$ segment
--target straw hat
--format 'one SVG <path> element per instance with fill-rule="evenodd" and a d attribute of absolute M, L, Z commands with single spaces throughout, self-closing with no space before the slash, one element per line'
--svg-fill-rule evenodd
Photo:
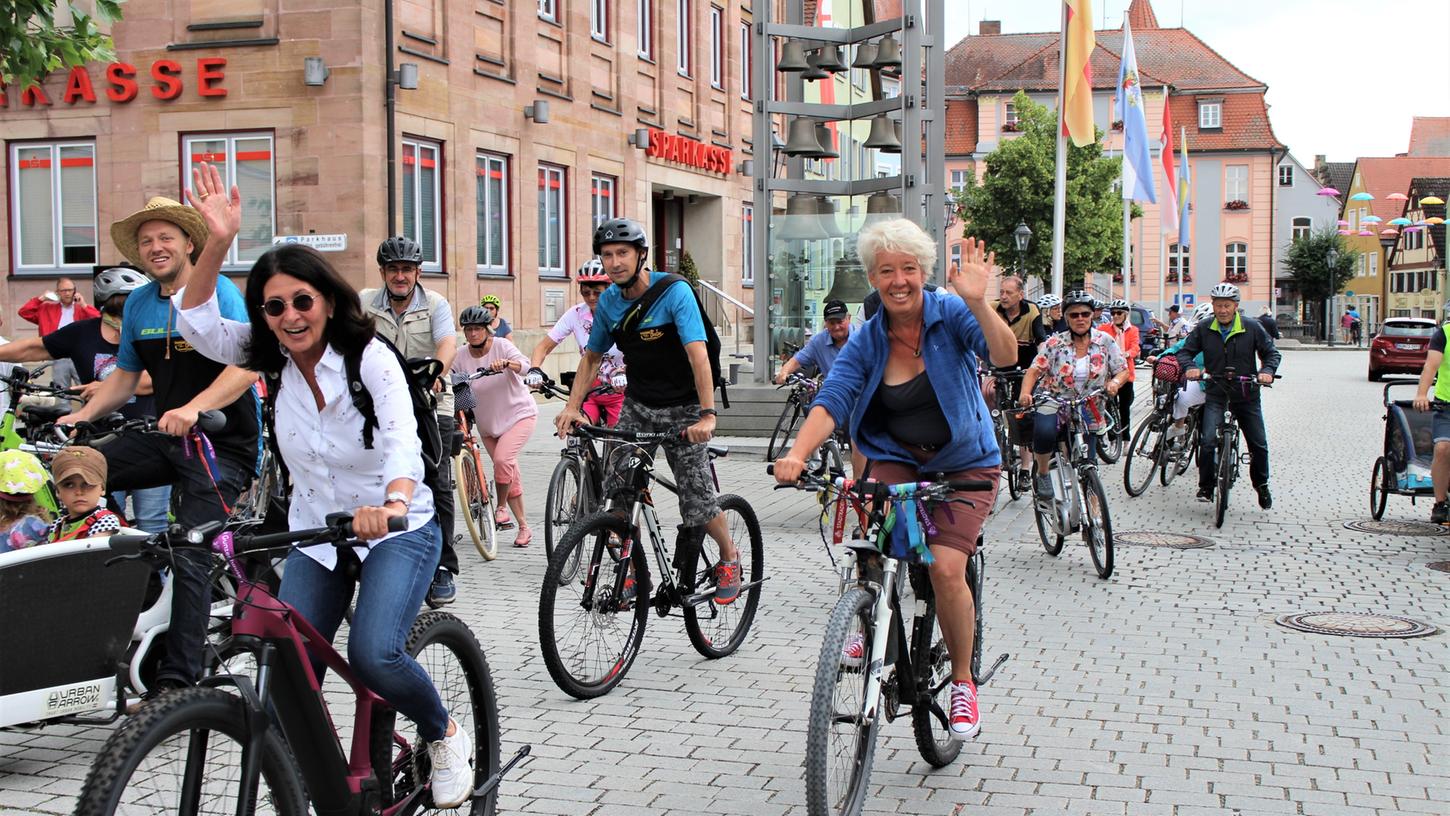
<path fill-rule="evenodd" d="M 159 220 L 170 222 L 182 229 L 195 246 L 190 258 L 193 263 L 197 261 L 208 237 L 208 230 L 199 212 L 195 209 L 163 196 L 156 196 L 149 200 L 144 208 L 111 225 L 111 238 L 117 249 L 124 257 L 139 268 L 144 268 L 138 251 L 137 232 L 140 225 L 148 221 Z"/>

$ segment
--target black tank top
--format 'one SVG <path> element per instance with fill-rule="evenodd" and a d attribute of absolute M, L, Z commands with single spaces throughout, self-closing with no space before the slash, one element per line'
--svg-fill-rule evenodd
<path fill-rule="evenodd" d="M 874 424 L 879 423 L 893 438 L 905 445 L 934 450 L 946 445 L 951 440 L 951 429 L 925 371 L 910 380 L 899 385 L 888 385 L 883 382 L 877 390 L 868 412 Z"/>

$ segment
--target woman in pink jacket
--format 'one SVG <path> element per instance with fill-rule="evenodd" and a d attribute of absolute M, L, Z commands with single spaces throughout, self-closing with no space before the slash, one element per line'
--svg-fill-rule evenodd
<path fill-rule="evenodd" d="M 532 533 L 526 522 L 521 475 L 516 460 L 535 427 L 538 411 L 536 403 L 521 378 L 530 369 L 530 360 L 510 340 L 494 336 L 492 328 L 496 318 L 482 306 L 469 306 L 459 316 L 466 344 L 453 361 L 452 370 L 455 374 L 470 375 L 486 367 L 500 373 L 496 376 L 485 376 L 471 381 L 470 386 L 475 398 L 474 425 L 493 462 L 497 496 L 505 498 L 514 518 L 501 506 L 495 513 L 495 523 L 501 529 L 508 529 L 517 518 L 518 530 L 513 546 L 526 547 L 531 542 Z"/>

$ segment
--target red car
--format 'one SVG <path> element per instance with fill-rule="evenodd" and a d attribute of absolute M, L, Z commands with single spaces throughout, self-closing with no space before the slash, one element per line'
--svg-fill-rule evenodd
<path fill-rule="evenodd" d="M 1427 357 L 1431 337 L 1440 327 L 1431 319 L 1398 317 L 1386 319 L 1379 331 L 1371 340 L 1368 373 L 1369 381 L 1378 382 L 1384 374 L 1394 373 L 1419 375 Z"/>

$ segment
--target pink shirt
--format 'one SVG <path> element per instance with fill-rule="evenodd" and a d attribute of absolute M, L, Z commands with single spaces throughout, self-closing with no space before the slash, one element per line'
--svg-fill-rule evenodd
<path fill-rule="evenodd" d="M 473 413 L 480 435 L 497 438 L 525 418 L 537 416 L 537 404 L 522 380 L 522 375 L 510 368 L 499 374 L 482 377 L 469 382 L 477 404 Z M 452 372 L 468 375 L 501 360 L 513 360 L 521 363 L 523 373 L 528 371 L 531 361 L 508 339 L 494 337 L 488 353 L 475 357 L 475 350 L 465 344 L 454 358 Z"/>

